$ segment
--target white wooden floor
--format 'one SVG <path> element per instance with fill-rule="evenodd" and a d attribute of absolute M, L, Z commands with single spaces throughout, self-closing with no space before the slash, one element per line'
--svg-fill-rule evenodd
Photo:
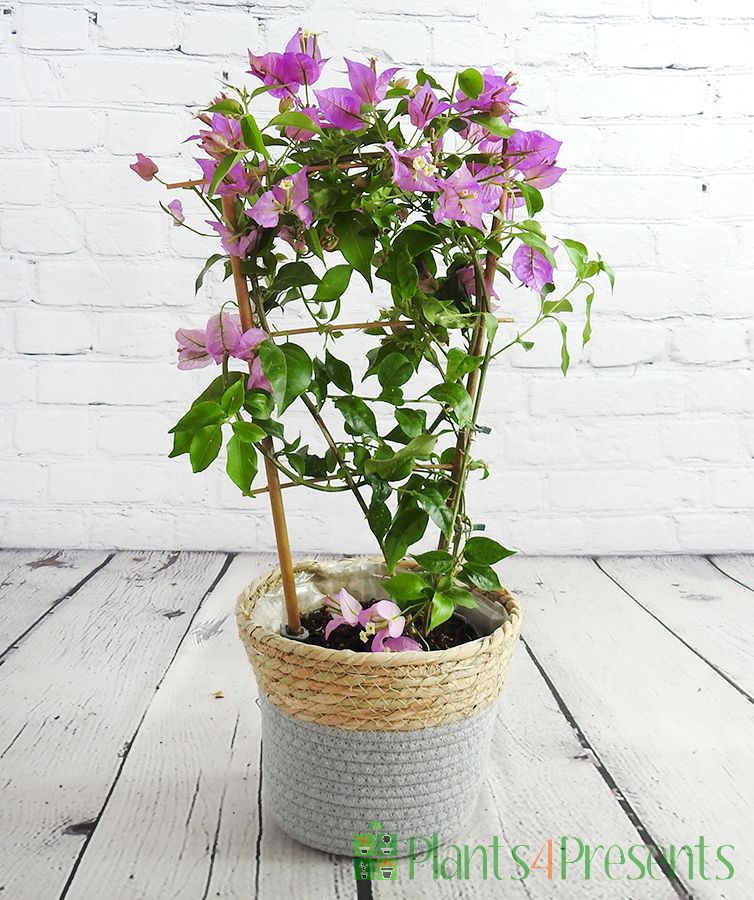
<path fill-rule="evenodd" d="M 5 900 L 204 900 L 210 898 L 321 900 L 358 897 L 350 860 L 318 854 L 285 838 L 260 806 L 260 736 L 254 683 L 235 629 L 233 602 L 244 585 L 275 561 L 268 555 L 230 557 L 219 553 L 27 551 L 0 552 L 0 899 Z M 414 881 L 360 883 L 358 898 L 431 898 L 741 898 L 754 898 L 754 665 L 754 557 L 709 558 L 511 559 L 503 568 L 507 583 L 525 603 L 524 637 L 511 669 L 493 748 L 491 775 L 465 843 L 525 844 L 536 850 L 550 839 L 576 835 L 592 845 L 685 844 L 732 845 L 733 879 L 714 880 L 726 871 L 711 854 L 707 875 L 673 881 L 658 870 L 656 880 L 610 881 L 599 870 L 589 879 L 548 880 L 546 871 L 535 871 L 526 881 L 436 881 L 422 868 Z"/>

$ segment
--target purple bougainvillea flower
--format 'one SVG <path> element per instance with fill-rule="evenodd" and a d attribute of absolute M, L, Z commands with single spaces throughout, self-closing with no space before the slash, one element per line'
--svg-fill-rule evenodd
<path fill-rule="evenodd" d="M 255 193 L 259 190 L 260 182 L 256 175 L 246 170 L 240 161 L 230 169 L 218 186 L 215 193 L 221 196 L 231 196 L 241 194 Z M 208 187 L 211 182 L 218 164 L 218 160 L 210 159 L 195 159 L 202 170 L 204 178 L 204 185 Z"/>
<path fill-rule="evenodd" d="M 238 359 L 246 361 L 250 361 L 256 357 L 259 344 L 268 337 L 267 332 L 259 328 L 250 328 L 241 334 L 232 350 L 231 355 Z"/>
<path fill-rule="evenodd" d="M 286 46 L 284 55 L 292 54 L 297 57 L 297 61 L 305 78 L 300 81 L 301 84 L 311 85 L 318 80 L 328 59 L 323 59 L 318 44 L 318 34 L 299 28 L 290 39 Z"/>
<path fill-rule="evenodd" d="M 380 632 L 374 639 L 372 645 L 372 651 L 378 652 L 423 651 L 422 646 L 415 640 L 405 635 L 394 638 L 384 636 L 384 632 Z M 375 646 L 378 642 L 378 638 L 381 634 L 382 636 L 379 646 Z"/>
<path fill-rule="evenodd" d="M 566 170 L 555 165 L 561 143 L 543 132 L 534 130 L 529 132 L 517 131 L 508 139 L 506 156 L 508 164 L 519 172 L 527 183 L 539 189 L 547 188 L 557 182 Z"/>
<path fill-rule="evenodd" d="M 269 94 L 277 99 L 295 96 L 301 86 L 314 84 L 319 78 L 327 60 L 323 60 L 317 44 L 317 36 L 298 29 L 288 43 L 284 53 L 268 53 L 257 57 L 249 50 L 249 73 L 260 79 L 265 85 L 272 87 Z"/>
<path fill-rule="evenodd" d="M 382 652 L 386 649 L 383 643 L 388 639 L 401 639 L 406 624 L 406 620 L 399 606 L 391 600 L 381 600 L 362 612 L 359 617 L 360 624 L 364 625 L 364 630 L 361 635 L 362 640 L 368 640 L 369 635 L 374 635 L 371 646 L 372 652 Z"/>
<path fill-rule="evenodd" d="M 144 181 L 151 181 L 159 170 L 157 166 L 152 159 L 140 153 L 136 154 L 137 162 L 132 164 L 128 167 L 137 173 Z"/>
<path fill-rule="evenodd" d="M 408 111 L 411 122 L 418 128 L 423 129 L 433 119 L 448 109 L 450 104 L 439 100 L 429 84 L 426 80 L 415 96 L 407 101 Z"/>
<path fill-rule="evenodd" d="M 202 148 L 208 155 L 217 160 L 221 159 L 229 153 L 244 149 L 241 126 L 238 120 L 215 112 L 211 119 L 211 129 L 201 129 L 197 135 L 190 136 L 186 141 L 197 140 Z"/>
<path fill-rule="evenodd" d="M 224 250 L 230 255 L 241 257 L 245 257 L 250 249 L 255 249 L 259 238 L 259 232 L 255 229 L 247 234 L 234 235 L 227 227 L 224 223 L 213 220 L 205 220 L 208 225 L 216 231 L 220 238 Z"/>
<path fill-rule="evenodd" d="M 256 222 L 263 227 L 270 228 L 277 226 L 281 212 L 291 212 L 308 228 L 312 223 L 312 211 L 306 203 L 308 196 L 307 168 L 303 167 L 293 175 L 284 177 L 269 191 L 265 192 L 247 214 Z"/>
<path fill-rule="evenodd" d="M 503 188 L 493 184 L 482 184 L 476 180 L 465 163 L 459 169 L 446 179 L 437 182 L 441 192 L 439 205 L 433 216 L 436 223 L 449 219 L 464 222 L 480 230 L 484 228 L 481 214 L 490 212 L 497 208 Z"/>
<path fill-rule="evenodd" d="M 178 369 L 185 370 L 204 367 L 211 364 L 213 360 L 206 348 L 206 335 L 204 330 L 196 329 L 185 329 L 181 328 L 176 331 L 175 335 L 178 345 L 177 349 L 179 362 Z"/>
<path fill-rule="evenodd" d="M 358 625 L 364 612 L 360 602 L 343 588 L 334 594 L 326 596 L 324 606 L 333 617 L 325 628 L 324 637 L 328 639 L 333 630 L 343 624 L 354 626 Z"/>
<path fill-rule="evenodd" d="M 511 116 L 510 105 L 512 96 L 516 89 L 516 85 L 508 82 L 506 77 L 497 75 L 492 67 L 488 67 L 483 74 L 484 86 L 482 93 L 476 98 L 470 98 L 461 90 L 457 91 L 455 107 L 459 113 L 483 112 L 495 117 L 500 117 L 506 122 L 510 121 Z"/>
<path fill-rule="evenodd" d="M 247 383 L 247 389 L 260 389 L 269 393 L 273 392 L 270 382 L 264 374 L 259 356 L 255 356 L 250 365 L 250 374 Z"/>
<path fill-rule="evenodd" d="M 476 279 L 473 266 L 469 265 L 458 269 L 456 273 L 458 280 L 466 292 L 469 297 L 476 296 Z M 492 300 L 497 300 L 498 296 L 488 278 L 486 282 L 488 297 Z"/>
<path fill-rule="evenodd" d="M 175 227 L 183 224 L 185 220 L 182 204 L 180 200 L 176 199 L 169 203 L 166 207 L 173 219 Z"/>
<path fill-rule="evenodd" d="M 545 285 L 553 282 L 553 266 L 540 251 L 522 243 L 513 254 L 512 269 L 517 278 L 526 286 L 540 293 Z"/>
<path fill-rule="evenodd" d="M 378 77 L 374 59 L 371 66 L 344 58 L 347 67 L 349 80 L 352 90 L 360 99 L 363 104 L 375 105 L 384 99 L 390 81 L 396 73 L 401 70 L 399 66 L 386 69 Z"/>
<path fill-rule="evenodd" d="M 224 357 L 233 355 L 242 335 L 239 316 L 225 313 L 217 313 L 209 318 L 206 328 L 206 347 L 207 351 L 216 363 L 221 363 Z"/>
<path fill-rule="evenodd" d="M 410 150 L 398 151 L 392 141 L 387 141 L 385 147 L 391 156 L 393 168 L 393 183 L 402 189 L 411 192 L 438 190 L 438 182 L 435 176 L 436 168 L 432 158 L 432 148 L 427 145 Z"/>
<path fill-rule="evenodd" d="M 320 91 L 314 91 L 326 121 L 330 126 L 350 131 L 358 131 L 364 127 L 364 121 L 361 115 L 361 98 L 352 90 L 341 88 L 331 88 Z"/>

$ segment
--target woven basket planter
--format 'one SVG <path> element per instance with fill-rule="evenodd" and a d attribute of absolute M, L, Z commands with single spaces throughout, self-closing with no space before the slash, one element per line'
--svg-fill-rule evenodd
<path fill-rule="evenodd" d="M 248 587 L 237 601 L 238 630 L 260 685 L 263 740 L 262 784 L 264 805 L 288 834 L 305 844 L 329 852 L 353 856 L 354 835 L 363 832 L 371 819 L 382 823 L 384 832 L 398 834 L 398 856 L 411 852 L 410 840 L 437 834 L 440 842 L 452 839 L 471 815 L 484 774 L 498 699 L 520 629 L 521 613 L 517 600 L 506 590 L 477 594 L 479 608 L 463 611 L 481 638 L 442 652 L 359 653 L 307 645 L 285 638 L 278 632 L 284 616 L 280 572 L 275 569 Z M 304 612 L 321 605 L 322 596 L 344 587 L 360 599 L 384 598 L 385 565 L 374 559 L 348 559 L 333 563 L 303 562 L 295 565 L 298 600 Z"/>

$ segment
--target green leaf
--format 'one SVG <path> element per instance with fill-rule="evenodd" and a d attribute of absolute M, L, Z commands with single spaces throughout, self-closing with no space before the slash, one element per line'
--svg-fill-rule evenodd
<path fill-rule="evenodd" d="M 237 433 L 230 438 L 227 447 L 227 459 L 226 470 L 228 475 L 244 494 L 248 493 L 257 471 L 258 465 L 257 453 L 253 445 L 241 439 Z"/>
<path fill-rule="evenodd" d="M 238 117 L 243 114 L 243 107 L 238 101 L 230 98 L 226 98 L 206 108 L 206 112 L 219 113 Z"/>
<path fill-rule="evenodd" d="M 484 80 L 482 74 L 477 70 L 473 68 L 468 68 L 459 74 L 458 80 L 458 84 L 460 88 L 467 97 L 474 99 L 478 98 L 484 89 Z"/>
<path fill-rule="evenodd" d="M 453 566 L 453 558 L 451 554 L 446 551 L 438 550 L 418 554 L 414 554 L 413 558 L 427 571 L 434 574 L 446 574 L 450 572 Z"/>
<path fill-rule="evenodd" d="M 428 633 L 449 619 L 453 614 L 455 606 L 454 602 L 447 596 L 441 593 L 435 593 L 431 605 L 431 613 Z"/>
<path fill-rule="evenodd" d="M 467 563 L 461 570 L 461 574 L 464 579 L 482 590 L 490 591 L 498 589 L 501 586 L 495 570 L 490 567 L 471 563 Z"/>
<path fill-rule="evenodd" d="M 268 392 L 261 389 L 253 389 L 246 392 L 246 398 L 244 404 L 244 408 L 254 419 L 269 420 L 274 410 L 274 399 Z"/>
<path fill-rule="evenodd" d="M 236 381 L 245 379 L 249 376 L 239 371 L 230 371 L 225 375 L 218 375 L 192 403 L 192 407 L 196 407 L 200 402 L 210 401 L 214 403 L 219 404 L 224 393 L 228 386 Z"/>
<path fill-rule="evenodd" d="M 384 544 L 385 555 L 388 571 L 392 574 L 396 565 L 405 555 L 408 548 L 422 538 L 428 523 L 428 517 L 426 511 L 413 507 L 399 509 L 385 537 Z"/>
<path fill-rule="evenodd" d="M 344 294 L 349 285 L 353 269 L 350 265 L 336 265 L 326 271 L 319 283 L 313 298 L 316 302 L 328 302 L 336 300 Z"/>
<path fill-rule="evenodd" d="M 209 401 L 203 401 L 195 404 L 176 424 L 169 433 L 184 431 L 195 432 L 207 426 L 222 422 L 227 418 L 225 410 L 217 403 Z"/>
<path fill-rule="evenodd" d="M 488 131 L 497 136 L 504 137 L 510 137 L 515 133 L 515 129 L 506 123 L 499 117 L 495 117 L 485 114 L 476 114 L 469 117 L 471 120 L 483 126 Z"/>
<path fill-rule="evenodd" d="M 387 456 L 366 460 L 364 464 L 364 471 L 366 475 L 377 475 L 385 481 L 400 481 L 406 478 L 413 470 L 414 462 L 417 458 L 426 458 L 430 456 L 437 439 L 436 435 L 422 434 L 412 440 L 403 448 Z M 418 497 L 419 502 L 422 503 L 423 491 Z"/>
<path fill-rule="evenodd" d="M 397 422 L 402 431 L 409 439 L 417 437 L 426 430 L 426 422 L 427 414 L 425 410 L 414 410 L 407 407 L 402 409 L 396 409 L 394 414 Z"/>
<path fill-rule="evenodd" d="M 377 376 L 380 384 L 384 387 L 398 387 L 408 382 L 414 373 L 414 368 L 410 361 L 403 354 L 396 352 L 391 352 L 382 360 L 377 371 Z"/>
<path fill-rule="evenodd" d="M 482 364 L 484 357 L 467 354 L 462 350 L 458 348 L 452 348 L 448 351 L 447 364 L 446 380 L 450 382 L 454 382 L 459 380 Z"/>
<path fill-rule="evenodd" d="M 401 302 L 406 302 L 414 296 L 418 288 L 418 271 L 413 263 L 409 250 L 405 247 L 401 247 L 389 253 L 385 261 L 376 272 L 378 277 L 391 283 L 395 300 Z"/>
<path fill-rule="evenodd" d="M 385 587 L 391 597 L 400 603 L 421 598 L 429 586 L 425 579 L 421 575 L 411 572 L 401 572 L 385 582 Z"/>
<path fill-rule="evenodd" d="M 242 407 L 245 397 L 245 388 L 243 380 L 237 380 L 225 391 L 221 399 L 220 404 L 225 411 L 227 417 L 230 418 L 236 415 Z"/>
<path fill-rule="evenodd" d="M 216 189 L 222 180 L 228 173 L 231 168 L 244 156 L 242 151 L 237 153 L 230 153 L 222 158 L 218 164 L 215 171 L 206 195 L 208 199 L 212 197 Z"/>
<path fill-rule="evenodd" d="M 477 536 L 469 538 L 465 545 L 463 553 L 464 557 L 468 562 L 488 566 L 500 561 L 514 554 L 515 552 L 504 547 L 495 540 L 481 536 Z"/>
<path fill-rule="evenodd" d="M 326 350 L 324 367 L 328 378 L 337 387 L 345 393 L 349 394 L 353 392 L 353 383 L 351 371 L 348 365 L 332 355 L 329 350 Z"/>
<path fill-rule="evenodd" d="M 241 128 L 245 144 L 251 149 L 265 157 L 269 157 L 262 133 L 253 115 L 248 114 L 241 117 Z"/>
<path fill-rule="evenodd" d="M 558 300 L 548 301 L 544 301 L 542 307 L 542 312 L 546 315 L 563 312 L 573 312 L 573 306 L 567 298 L 562 298 Z"/>
<path fill-rule="evenodd" d="M 279 406 L 281 413 L 296 399 L 308 389 L 312 379 L 312 362 L 307 352 L 301 347 L 292 343 L 286 343 L 281 348 L 286 360 L 286 384 L 283 403 Z"/>
<path fill-rule="evenodd" d="M 586 317 L 582 337 L 582 347 L 586 345 L 590 339 L 592 331 L 591 320 L 591 310 L 594 298 L 594 290 L 591 290 L 586 299 Z"/>
<path fill-rule="evenodd" d="M 499 326 L 497 319 L 492 313 L 487 312 L 483 313 L 487 339 L 491 344 L 493 342 Z"/>
<path fill-rule="evenodd" d="M 208 270 L 218 261 L 225 258 L 223 254 L 214 254 L 208 258 L 196 279 L 195 284 L 195 295 L 199 291 L 203 284 L 204 278 Z"/>
<path fill-rule="evenodd" d="M 444 591 L 445 595 L 457 606 L 461 606 L 465 608 L 474 608 L 478 606 L 476 598 L 468 591 L 462 588 L 457 587 L 453 587 Z"/>
<path fill-rule="evenodd" d="M 600 258 L 599 263 L 599 267 L 607 276 L 612 290 L 614 288 L 615 278 L 615 274 L 613 268 Z"/>
<path fill-rule="evenodd" d="M 255 443 L 264 439 L 267 435 L 265 431 L 254 423 L 243 421 L 232 423 L 233 433 L 241 443 Z"/>
<path fill-rule="evenodd" d="M 270 382 L 275 401 L 280 409 L 285 399 L 287 376 L 286 357 L 282 350 L 269 340 L 265 340 L 259 346 L 259 356 L 263 372 Z"/>
<path fill-rule="evenodd" d="M 302 131 L 310 131 L 318 134 L 322 134 L 322 129 L 319 123 L 303 112 L 293 111 L 288 111 L 280 114 L 271 120 L 269 124 L 275 126 L 282 128 L 286 128 L 290 127 Z"/>
<path fill-rule="evenodd" d="M 289 263 L 281 267 L 276 276 L 271 286 L 272 293 L 281 293 L 293 287 L 299 287 L 314 284 L 318 284 L 319 280 L 307 262 L 298 261 Z"/>
<path fill-rule="evenodd" d="M 335 406 L 343 416 L 345 421 L 345 429 L 348 434 L 355 436 L 367 435 L 373 437 L 377 437 L 377 429 L 376 420 L 373 412 L 362 399 L 355 397 L 342 397 L 334 401 Z"/>
<path fill-rule="evenodd" d="M 570 239 L 557 238 L 565 249 L 568 257 L 574 267 L 578 276 L 581 277 L 587 260 L 588 254 L 587 248 L 583 243 Z"/>
<path fill-rule="evenodd" d="M 442 239 L 437 229 L 425 223 L 417 222 L 411 224 L 398 234 L 391 244 L 396 251 L 407 250 L 412 259 L 422 254 L 439 243 Z"/>
<path fill-rule="evenodd" d="M 544 208 L 544 201 L 541 192 L 537 189 L 523 182 L 517 182 L 518 186 L 522 193 L 526 204 L 528 214 L 531 216 L 535 215 Z"/>
<path fill-rule="evenodd" d="M 425 487 L 417 495 L 417 501 L 426 511 L 434 523 L 446 537 L 450 536 L 452 525 L 452 511 L 448 506 L 444 497 L 437 488 Z"/>
<path fill-rule="evenodd" d="M 192 437 L 192 433 L 188 431 L 180 431 L 173 434 L 173 448 L 169 454 L 169 458 L 174 458 L 189 452 Z"/>
<path fill-rule="evenodd" d="M 561 371 L 565 377 L 570 364 L 570 357 L 567 345 L 567 324 L 561 321 L 557 321 L 560 329 L 562 341 L 561 350 Z"/>
<path fill-rule="evenodd" d="M 384 502 L 377 500 L 373 500 L 370 505 L 367 519 L 370 529 L 381 543 L 391 523 L 392 517 L 389 508 Z"/>
<path fill-rule="evenodd" d="M 453 411 L 455 419 L 462 428 L 470 424 L 473 410 L 471 398 L 463 386 L 456 383 L 444 383 L 434 387 L 427 392 L 432 398 L 450 407 Z"/>
<path fill-rule="evenodd" d="M 338 248 L 347 262 L 363 276 L 371 290 L 373 286 L 371 272 L 371 265 L 375 250 L 374 225 L 366 216 L 344 212 L 336 215 L 333 220 L 333 228 L 338 240 Z"/>
<path fill-rule="evenodd" d="M 195 473 L 205 470 L 216 458 L 222 445 L 222 425 L 209 425 L 198 430 L 194 435 L 191 442 L 189 453 L 193 472 Z"/>

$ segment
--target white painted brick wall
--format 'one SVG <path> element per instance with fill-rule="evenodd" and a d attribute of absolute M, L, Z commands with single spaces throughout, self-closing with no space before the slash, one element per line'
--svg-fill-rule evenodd
<path fill-rule="evenodd" d="M 340 53 L 375 53 L 381 60 L 411 67 L 422 62 L 446 75 L 454 67 L 488 62 L 519 73 L 526 126 L 544 128 L 565 141 L 562 154 L 570 172 L 548 195 L 548 221 L 602 251 L 620 272 L 615 296 L 602 294 L 594 306 L 594 341 L 581 353 L 573 341 L 574 368 L 565 381 L 559 373 L 557 335 L 546 332 L 530 355 L 518 352 L 496 367 L 487 417 L 495 432 L 479 444 L 496 474 L 472 489 L 472 505 L 501 539 L 530 553 L 754 551 L 754 363 L 754 175 L 754 6 L 747 0 L 534 0 L 530 3 L 453 0 L 240 3 L 236 0 L 51 0 L 6 0 L 0 11 L 0 523 L 2 544 L 263 549 L 272 545 L 266 502 L 241 499 L 218 469 L 193 478 L 184 463 L 166 460 L 167 430 L 206 376 L 175 371 L 172 333 L 179 324 L 198 324 L 226 293 L 209 277 L 208 292 L 195 300 L 192 286 L 205 246 L 174 228 L 156 209 L 158 190 L 139 182 L 127 167 L 135 150 L 155 155 L 164 171 L 180 177 L 191 152 L 179 143 L 189 131 L 192 106 L 213 95 L 221 77 L 242 78 L 245 48 L 272 48 L 282 44 L 299 23 L 324 32 L 337 71 Z M 349 499 L 288 491 L 286 497 L 293 543 L 300 550 L 371 550 L 370 539 Z M 527 313 L 521 293 L 505 298 L 519 320 Z M 372 301 L 357 290 L 354 304 L 367 311 Z"/>

